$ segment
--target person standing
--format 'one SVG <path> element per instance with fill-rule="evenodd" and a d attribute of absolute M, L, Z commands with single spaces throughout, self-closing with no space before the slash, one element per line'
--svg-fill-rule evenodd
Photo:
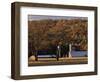
<path fill-rule="evenodd" d="M 69 44 L 67 42 L 64 46 L 64 57 L 69 57 Z"/>
<path fill-rule="evenodd" d="M 72 57 L 71 54 L 72 48 L 72 44 L 69 44 L 69 56 L 67 57 L 71 58 Z"/>

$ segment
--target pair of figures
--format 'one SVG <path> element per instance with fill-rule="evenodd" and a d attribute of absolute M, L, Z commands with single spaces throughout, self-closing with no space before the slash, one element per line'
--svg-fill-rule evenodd
<path fill-rule="evenodd" d="M 59 44 L 57 47 L 58 52 L 58 56 L 61 57 L 69 57 L 71 54 L 70 55 L 71 51 L 71 44 Z"/>

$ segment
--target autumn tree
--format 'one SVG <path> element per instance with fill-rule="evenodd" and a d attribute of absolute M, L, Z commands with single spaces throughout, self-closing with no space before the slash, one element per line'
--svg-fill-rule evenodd
<path fill-rule="evenodd" d="M 36 54 L 39 50 L 43 50 L 52 48 L 52 46 L 57 46 L 59 42 L 62 42 L 63 44 L 70 43 L 79 45 L 81 50 L 87 50 L 87 25 L 88 27 L 87 22 L 87 20 L 83 19 L 85 20 L 81 19 L 72 19 L 68 20 L 62 19 L 57 20 L 49 19 L 47 20 L 38 20 L 28 21 L 28 44 L 29 48 L 28 53 L 29 51 L 29 56 L 33 54 L 33 55 L 37 55 Z"/>

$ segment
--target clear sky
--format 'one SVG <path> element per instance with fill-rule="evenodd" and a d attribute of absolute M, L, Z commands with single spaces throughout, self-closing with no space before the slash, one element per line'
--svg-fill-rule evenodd
<path fill-rule="evenodd" d="M 41 20 L 46 19 L 44 20 L 50 19 L 54 20 L 61 19 L 65 19 L 69 20 L 74 19 L 80 19 L 85 20 L 83 19 L 87 20 L 87 17 L 76 17 L 64 16 L 55 16 L 43 15 L 28 15 L 28 19 L 29 21 L 36 20 Z"/>

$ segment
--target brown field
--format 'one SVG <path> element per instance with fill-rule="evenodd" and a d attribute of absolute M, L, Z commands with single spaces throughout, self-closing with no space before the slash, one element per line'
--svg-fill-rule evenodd
<path fill-rule="evenodd" d="M 39 66 L 52 65 L 66 65 L 79 64 L 87 64 L 88 62 L 88 58 L 86 57 L 73 57 L 69 58 L 65 57 L 63 58 L 59 58 L 59 61 L 56 60 L 56 58 L 38 58 L 38 61 L 35 61 L 34 57 L 32 58 L 33 57 L 29 58 L 28 62 L 28 66 Z"/>

